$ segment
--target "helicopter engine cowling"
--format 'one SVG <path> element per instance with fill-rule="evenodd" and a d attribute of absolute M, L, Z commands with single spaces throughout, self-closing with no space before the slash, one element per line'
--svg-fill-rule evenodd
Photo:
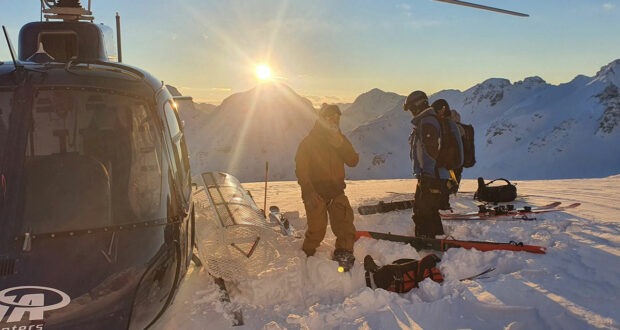
<path fill-rule="evenodd" d="M 108 61 L 102 30 L 97 25 L 85 22 L 33 22 L 23 26 L 19 34 L 19 48 L 18 57 L 20 61 L 26 61 L 31 56 L 36 53 L 39 48 L 41 42 L 46 52 L 58 62 L 67 62 L 74 58 L 80 61 Z"/>

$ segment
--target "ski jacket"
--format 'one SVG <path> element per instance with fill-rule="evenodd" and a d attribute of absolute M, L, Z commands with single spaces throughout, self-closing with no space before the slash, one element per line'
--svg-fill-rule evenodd
<path fill-rule="evenodd" d="M 318 193 L 324 200 L 330 200 L 339 195 L 343 194 L 346 186 L 344 181 L 345 175 L 344 164 L 353 167 L 357 165 L 359 161 L 359 156 L 348 139 L 342 134 L 343 140 L 340 146 L 334 147 L 327 141 L 326 136 L 330 133 L 317 122 L 308 135 L 303 139 L 298 148 L 295 159 L 296 163 L 296 167 L 295 171 L 302 193 L 302 199 L 305 199 L 313 193 Z"/>
<path fill-rule="evenodd" d="M 450 175 L 448 170 L 444 168 L 436 168 L 436 159 L 439 153 L 441 133 L 441 128 L 435 111 L 431 106 L 421 112 L 411 121 L 414 126 L 411 134 L 409 138 L 410 148 L 410 158 L 412 162 L 414 176 L 418 178 L 423 177 L 431 177 L 437 179 L 448 179 Z"/>

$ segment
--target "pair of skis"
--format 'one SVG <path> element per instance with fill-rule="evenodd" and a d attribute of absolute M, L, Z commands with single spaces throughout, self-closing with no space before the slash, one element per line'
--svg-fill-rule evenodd
<path fill-rule="evenodd" d="M 506 243 L 495 242 L 475 241 L 458 240 L 450 238 L 443 239 L 418 237 L 399 235 L 369 231 L 356 231 L 356 239 L 363 237 L 405 243 L 409 244 L 417 250 L 433 250 L 443 252 L 451 248 L 455 248 L 476 249 L 482 251 L 504 250 L 513 251 L 522 251 L 531 253 L 542 254 L 546 254 L 546 248 L 541 246 L 529 245 L 513 241 Z"/>
<path fill-rule="evenodd" d="M 549 204 L 538 207 L 525 207 L 521 209 L 515 209 L 508 205 L 503 205 L 489 208 L 482 206 L 478 212 L 460 213 L 447 213 L 441 214 L 442 220 L 525 220 L 536 220 L 535 215 L 552 212 L 559 212 L 578 207 L 582 203 L 574 203 L 560 207 L 561 202 L 554 202 Z"/>
<path fill-rule="evenodd" d="M 385 213 L 393 211 L 401 210 L 412 209 L 414 200 L 404 200 L 400 201 L 385 202 L 381 201 L 379 203 L 371 205 L 366 205 L 358 207 L 358 213 L 362 215 L 367 215 L 379 213 Z"/>
<path fill-rule="evenodd" d="M 510 204 L 497 206 L 490 208 L 485 206 L 481 206 L 479 211 L 475 212 L 461 213 L 445 213 L 441 214 L 442 220 L 490 220 L 501 219 L 536 220 L 532 216 L 536 214 L 561 211 L 577 207 L 581 204 L 579 202 L 564 206 L 560 206 L 561 202 L 554 202 L 549 204 L 537 207 L 524 207 L 521 209 L 514 209 Z M 359 206 L 358 210 L 359 214 L 364 215 L 379 213 L 384 213 L 399 210 L 412 209 L 414 200 L 402 200 L 404 201 L 386 202 L 382 202 L 372 205 Z"/>

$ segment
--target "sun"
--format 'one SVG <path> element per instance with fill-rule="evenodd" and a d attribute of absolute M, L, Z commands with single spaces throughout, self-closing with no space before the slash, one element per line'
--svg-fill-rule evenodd
<path fill-rule="evenodd" d="M 261 81 L 265 81 L 271 78 L 271 71 L 270 67 L 266 64 L 261 64 L 256 66 L 255 70 L 255 74 L 257 78 Z"/>

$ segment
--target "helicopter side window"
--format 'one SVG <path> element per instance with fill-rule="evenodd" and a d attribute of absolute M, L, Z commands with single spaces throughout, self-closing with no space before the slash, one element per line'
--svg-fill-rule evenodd
<path fill-rule="evenodd" d="M 72 31 L 62 31 L 58 32 L 43 32 L 39 34 L 39 42 L 42 43 L 46 52 L 58 61 L 65 62 L 78 55 L 78 37 L 76 33 Z"/>
<path fill-rule="evenodd" d="M 188 199 L 191 191 L 188 156 L 187 148 L 181 127 L 178 115 L 170 102 L 167 102 L 164 106 L 164 112 L 170 135 L 172 139 L 175 165 L 177 173 L 175 173 L 183 191 L 184 196 Z"/>

